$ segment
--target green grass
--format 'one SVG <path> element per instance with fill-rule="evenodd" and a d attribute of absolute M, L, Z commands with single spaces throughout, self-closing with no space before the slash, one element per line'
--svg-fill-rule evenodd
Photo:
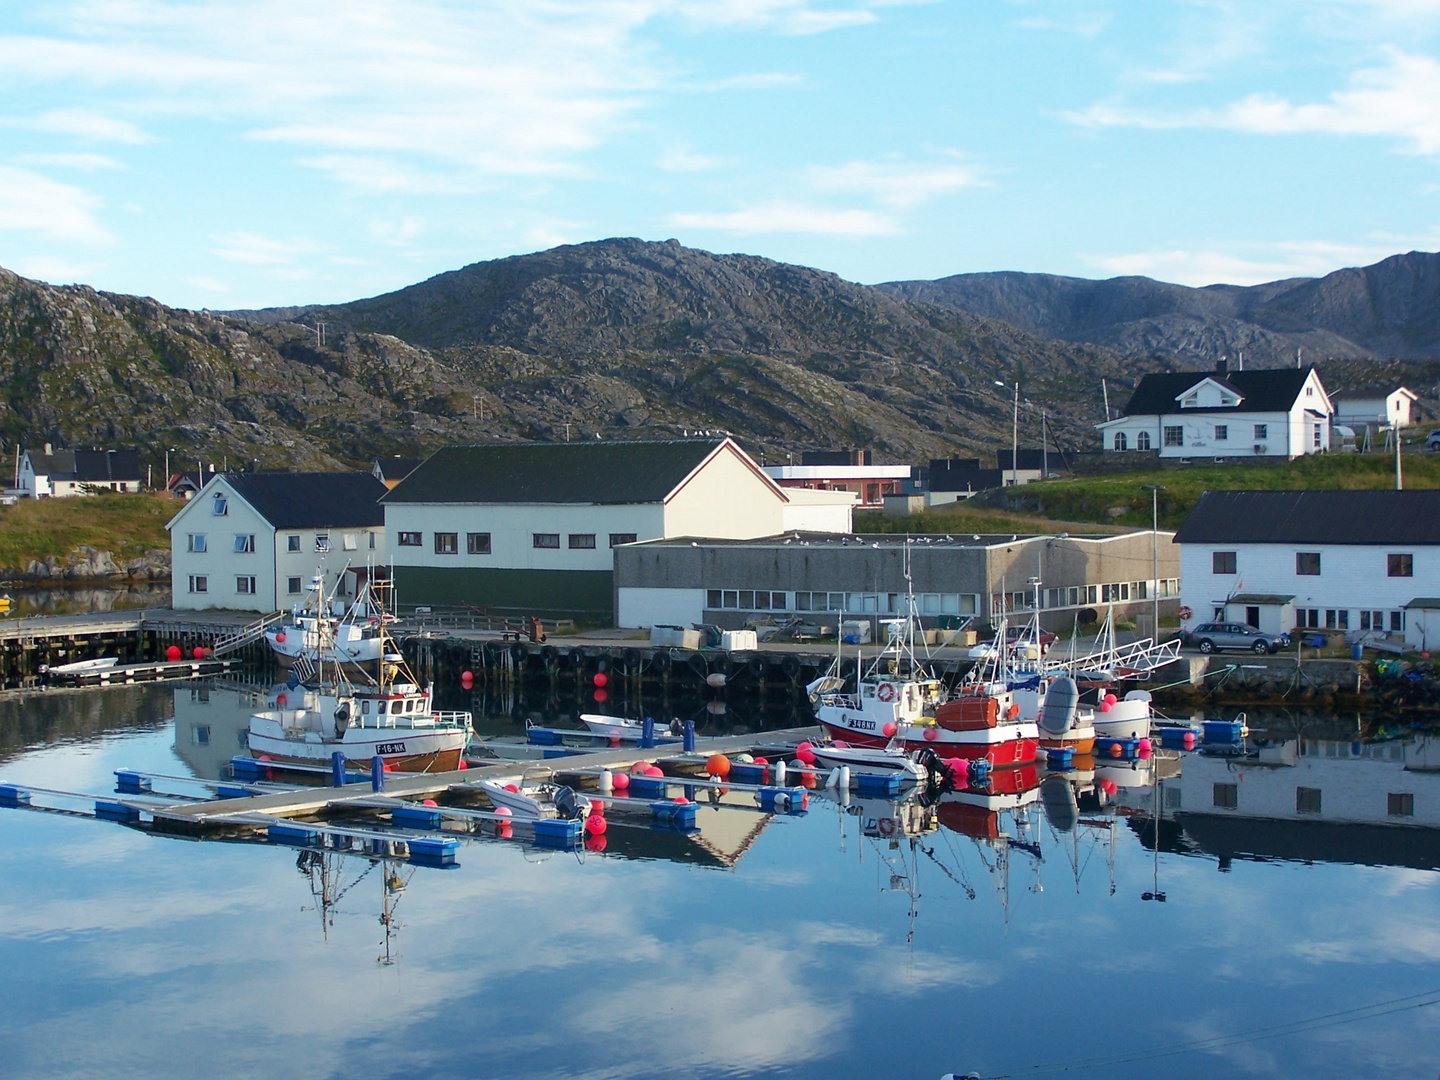
<path fill-rule="evenodd" d="M 85 497 L 35 500 L 25 499 L 11 507 L 0 507 L 0 567 L 20 569 L 30 561 L 50 557 L 63 558 L 83 545 L 111 552 L 118 562 L 139 556 L 151 549 L 169 549 L 169 538 L 164 526 L 183 504 L 173 499 L 145 494 L 104 494 Z"/>
<path fill-rule="evenodd" d="M 1151 495 L 1145 485 L 1163 485 L 1158 497 L 1159 523 L 1162 528 L 1178 528 L 1205 490 L 1391 489 L 1394 485 L 1394 457 L 1386 454 L 1319 454 L 1272 466 L 1234 465 L 1203 465 L 1055 479 L 1030 484 L 985 498 L 1005 499 L 1006 510 L 966 505 L 904 517 L 890 517 L 885 525 L 870 520 L 884 515 L 856 514 L 857 531 L 920 532 L 1055 530 L 1095 530 L 1095 526 L 1148 527 L 1151 523 Z M 1405 488 L 1440 488 L 1440 454 L 1406 454 L 1402 463 Z M 980 526 L 993 519 L 999 530 Z"/>
<path fill-rule="evenodd" d="M 1077 520 L 1057 520 L 1039 515 L 974 506 L 967 503 L 958 503 L 953 507 L 931 510 L 908 516 L 897 516 L 878 511 L 857 511 L 854 516 L 854 529 L 858 533 L 971 534 L 1050 532 L 1116 533 L 1124 529 L 1107 524 Z"/>

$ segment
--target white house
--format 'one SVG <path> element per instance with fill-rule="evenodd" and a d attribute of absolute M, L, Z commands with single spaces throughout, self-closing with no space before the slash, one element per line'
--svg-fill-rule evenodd
<path fill-rule="evenodd" d="M 1422 598 L 1440 596 L 1440 490 L 1319 491 L 1206 491 L 1178 531 L 1183 628 L 1218 619 L 1252 624 L 1269 633 L 1312 628 L 1381 634 L 1398 640 L 1407 633 L 1407 608 Z M 1440 618 L 1430 628 L 1430 641 L 1440 644 Z"/>
<path fill-rule="evenodd" d="M 435 453 L 384 495 L 385 523 L 401 604 L 448 605 L 461 604 L 516 609 L 531 613 L 568 613 L 609 621 L 613 612 L 613 549 L 633 542 L 683 536 L 747 539 L 793 530 L 834 533 L 850 531 L 855 494 L 779 487 L 732 439 L 711 438 L 662 441 L 543 443 L 506 443 L 449 447 Z"/>
<path fill-rule="evenodd" d="M 289 608 L 302 601 L 316 573 L 324 574 L 326 589 L 352 595 L 356 580 L 386 561 L 384 513 L 377 501 L 387 488 L 370 473 L 312 473 L 258 472 L 213 474 L 200 492 L 186 503 L 167 526 L 171 534 L 173 607 L 180 609 L 221 608 L 267 612 Z"/>
<path fill-rule="evenodd" d="M 21 460 L 19 475 L 19 489 L 25 495 L 35 498 L 80 496 L 105 491 L 134 493 L 139 491 L 143 477 L 137 452 L 133 450 L 53 450 L 52 444 L 46 443 L 42 452 L 26 451 Z"/>
<path fill-rule="evenodd" d="M 1227 372 L 1223 360 L 1215 372 L 1150 374 L 1143 377 L 1119 418 L 1098 425 L 1104 449 L 1111 452 L 1156 451 L 1163 458 L 1296 457 L 1328 449 L 1334 408 L 1314 368 L 1304 368 Z"/>
<path fill-rule="evenodd" d="M 1413 403 L 1418 399 L 1416 394 L 1401 385 L 1391 389 L 1377 388 L 1334 392 L 1331 396 L 1335 409 L 1334 424 L 1361 430 L 1367 427 L 1409 426 L 1413 421 Z"/>

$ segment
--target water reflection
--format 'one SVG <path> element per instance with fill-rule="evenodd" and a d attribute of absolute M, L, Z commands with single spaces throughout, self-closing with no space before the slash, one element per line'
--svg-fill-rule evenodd
<path fill-rule="evenodd" d="M 805 816 L 765 814 L 735 791 L 713 806 L 702 799 L 695 834 L 613 817 L 605 853 L 557 853 L 544 860 L 522 844 L 479 838 L 463 847 L 458 871 L 427 870 L 366 846 L 299 852 L 261 843 L 188 843 L 89 821 L 0 809 L 0 965 L 24 979 L 0 1031 L 0 1058 L 14 1076 L 191 1074 L 199 1058 L 216 1075 L 286 1074 L 298 1059 L 319 1076 L 826 1076 L 936 1077 L 957 1067 L 992 1074 L 1081 1057 L 1098 1059 L 1315 1016 L 1440 985 L 1440 944 L 1434 862 L 1336 843 L 1331 832 L 1362 828 L 1418 840 L 1439 833 L 1432 744 L 1422 736 L 1397 744 L 1277 743 L 1251 758 L 1160 756 L 1148 763 L 1094 762 L 1055 783 L 1039 775 L 1007 775 L 994 790 L 950 793 L 927 806 L 917 800 L 863 800 L 817 791 Z M 215 778 L 238 748 L 257 689 L 216 684 L 89 691 L 0 703 L 1 779 L 104 792 L 121 765 Z M 1225 1043 L 1163 1061 L 1163 1075 L 1434 1076 L 1439 1066 L 1433 1016 L 1417 1010 L 1256 1044 Z M 1315 849 L 1278 850 L 1254 830 L 1323 827 Z M 64 701 L 76 716 L 27 724 L 29 705 Z M 1153 1076 L 1155 1063 L 1111 1063 L 1089 1075 Z M 1392 824 L 1389 795 L 1413 795 L 1410 824 Z M 1220 821 L 1239 831 L 1240 842 L 1213 843 L 1205 830 Z M 1216 784 L 1236 783 L 1235 805 L 1215 806 Z M 1142 902 L 1158 880 L 1167 904 Z"/>
<path fill-rule="evenodd" d="M 172 595 L 170 582 L 138 582 L 129 584 L 68 585 L 34 587 L 9 587 L 6 591 L 13 601 L 8 616 L 13 617 L 54 614 L 82 614 L 155 607 L 170 607 Z"/>

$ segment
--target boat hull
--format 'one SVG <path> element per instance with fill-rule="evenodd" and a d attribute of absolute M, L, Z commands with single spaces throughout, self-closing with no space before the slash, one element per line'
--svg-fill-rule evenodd
<path fill-rule="evenodd" d="M 336 750 L 343 753 L 348 767 L 369 768 L 374 757 L 381 757 L 387 766 L 396 771 L 409 772 L 453 771 L 458 768 L 468 737 L 468 732 L 454 729 L 428 730 L 388 728 L 379 730 L 351 728 L 342 739 L 296 739 L 252 729 L 248 734 L 248 748 L 252 757 L 295 764 L 329 765 Z"/>
<path fill-rule="evenodd" d="M 991 728 L 961 731 L 905 725 L 899 729 L 895 742 L 909 752 L 929 748 L 942 758 L 985 759 L 996 767 L 1030 763 L 1037 759 L 1039 743 L 1038 728 L 1033 724 L 1010 723 Z M 820 723 L 832 737 L 858 747 L 884 747 L 891 744 L 891 740 L 821 718 Z M 937 733 L 935 738 L 927 739 L 923 735 L 926 730 Z"/>
<path fill-rule="evenodd" d="M 382 756 L 388 769 L 398 772 L 432 773 L 455 771 L 459 767 L 464 747 L 412 755 L 394 756 Z M 258 759 L 262 758 L 280 764 L 322 765 L 330 763 L 330 757 L 319 758 L 289 753 L 279 750 L 257 750 L 252 746 L 250 750 L 251 756 Z M 346 762 L 347 768 L 369 769 L 373 757 L 350 757 L 347 752 Z"/>

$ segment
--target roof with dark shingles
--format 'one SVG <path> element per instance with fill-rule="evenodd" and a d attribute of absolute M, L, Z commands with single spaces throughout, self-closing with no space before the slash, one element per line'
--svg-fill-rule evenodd
<path fill-rule="evenodd" d="M 397 481 L 406 476 L 422 463 L 422 459 L 392 457 L 377 459 L 375 465 L 381 479 Z"/>
<path fill-rule="evenodd" d="M 315 473 L 265 472 L 223 473 L 234 490 L 276 528 L 372 527 L 384 525 L 384 512 L 377 499 L 386 492 L 385 485 L 370 472 Z"/>
<path fill-rule="evenodd" d="M 1205 491 L 1174 537 L 1176 543 L 1195 543 L 1351 545 L 1440 545 L 1440 490 L 1315 490 L 1307 491 Z"/>
<path fill-rule="evenodd" d="M 29 452 L 32 467 L 37 475 L 48 477 L 52 480 L 71 480 L 82 483 L 106 483 L 114 481 L 138 482 L 143 478 L 136 450 L 76 450 L 58 450 L 51 454 Z"/>
<path fill-rule="evenodd" d="M 1293 406 L 1313 368 L 1277 369 L 1221 373 L 1192 372 L 1149 374 L 1143 377 L 1123 411 L 1125 416 L 1239 411 L 1286 412 Z M 1176 398 L 1208 378 L 1212 379 L 1244 395 L 1239 407 L 1202 407 L 1182 409 Z"/>
<path fill-rule="evenodd" d="M 627 505 L 663 502 L 726 439 L 710 438 L 657 441 L 604 441 L 557 443 L 501 443 L 447 447 L 436 452 L 383 497 L 385 503 L 571 504 Z"/>

